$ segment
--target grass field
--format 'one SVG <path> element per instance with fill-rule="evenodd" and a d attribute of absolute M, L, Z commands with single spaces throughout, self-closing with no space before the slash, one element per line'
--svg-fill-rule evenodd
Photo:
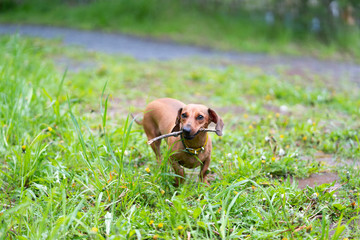
<path fill-rule="evenodd" d="M 63 47 L 58 42 L 13 37 L 0 37 L 0 200 L 0 239 L 251 239 L 360 239 L 359 222 L 360 184 L 358 163 L 360 155 L 359 132 L 360 99 L 358 87 L 344 80 L 331 85 L 322 80 L 306 81 L 300 77 L 290 77 L 279 71 L 277 75 L 269 75 L 257 69 L 228 65 L 224 66 L 195 64 L 190 61 L 156 62 L 139 62 L 129 58 L 84 52 L 78 49 Z M 188 177 L 186 183 L 177 189 L 172 186 L 173 176 L 166 158 L 159 167 L 140 127 L 132 123 L 127 113 L 138 112 L 151 100 L 166 96 L 180 99 L 186 102 L 200 102 L 210 106 L 221 115 L 225 123 L 224 137 L 213 136 L 213 154 L 211 167 L 212 182 L 209 188 Z M 314 173 L 322 173 L 332 171 L 339 175 L 340 186 L 334 182 L 301 189 L 291 178 L 305 178 Z M 318 153 L 326 154 L 336 161 L 336 167 L 316 159 Z M 70 68 L 66 73 L 64 65 L 68 63 Z M 169 154 L 164 146 L 163 154 Z"/>
<path fill-rule="evenodd" d="M 359 30 L 357 26 L 329 30 L 330 40 L 322 41 L 318 34 L 310 32 L 311 19 L 309 19 L 309 29 L 303 29 L 293 23 L 285 23 L 280 21 L 270 26 L 265 21 L 265 12 L 240 10 L 234 15 L 220 9 L 214 10 L 201 10 L 189 1 L 144 0 L 130 1 L 121 0 L 91 1 L 86 1 L 81 4 L 77 1 L 54 1 L 35 0 L 31 1 L 25 1 L 17 7 L 0 9 L 0 22 L 7 23 L 38 24 L 52 25 L 123 33 L 156 38 L 211 47 L 224 50 L 234 50 L 250 52 L 263 52 L 275 54 L 305 55 L 318 57 L 323 59 L 360 60 L 360 45 Z M 320 22 L 323 28 L 330 28 L 326 22 Z M 289 24 L 294 26 L 289 28 Z"/>

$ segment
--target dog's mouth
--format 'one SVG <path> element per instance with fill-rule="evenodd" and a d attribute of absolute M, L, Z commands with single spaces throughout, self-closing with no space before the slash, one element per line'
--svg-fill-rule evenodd
<path fill-rule="evenodd" d="M 184 139 L 189 140 L 190 140 L 194 139 L 196 135 L 189 135 L 183 134 Z"/>
<path fill-rule="evenodd" d="M 187 132 L 183 131 L 182 135 L 184 139 L 189 140 L 191 140 L 195 138 L 200 132 L 200 131 L 195 132 L 195 134 L 191 135 L 190 132 Z"/>

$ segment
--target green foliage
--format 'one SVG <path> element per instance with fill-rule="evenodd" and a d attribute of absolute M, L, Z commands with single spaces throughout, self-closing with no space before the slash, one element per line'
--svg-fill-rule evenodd
<path fill-rule="evenodd" d="M 302 55 L 306 54 L 324 58 L 359 59 L 359 30 L 356 24 L 356 17 L 360 8 L 357 3 L 347 0 L 337 1 L 339 16 L 332 16 L 331 1 L 306 1 L 298 0 L 286 2 L 274 0 L 265 3 L 236 1 L 217 1 L 211 0 L 189 1 L 144 0 L 128 1 L 124 0 L 86 1 L 51 1 L 37 0 L 35 1 L 19 1 L 4 10 L 0 16 L 0 22 L 31 23 L 64 26 L 86 29 L 101 29 L 107 31 L 115 31 L 143 36 L 149 36 L 164 39 L 171 39 L 179 42 L 196 44 L 220 49 Z M 319 30 L 313 30 L 314 21 L 318 22 Z M 354 20 L 353 24 L 347 23 L 346 16 Z M 266 20 L 269 13 L 272 20 Z"/>
<path fill-rule="evenodd" d="M 5 239 L 150 239 L 156 236 L 160 239 L 187 239 L 190 233 L 191 239 L 247 239 L 287 239 L 339 238 L 358 238 L 359 193 L 360 187 L 358 165 L 344 165 L 334 169 L 340 176 L 341 188 L 333 182 L 300 189 L 291 179 L 306 177 L 312 174 L 332 170 L 330 166 L 316 160 L 315 153 L 322 151 L 344 164 L 350 160 L 357 164 L 360 156 L 358 122 L 360 105 L 358 88 L 348 83 L 334 90 L 322 83 L 299 82 L 278 72 L 276 76 L 267 75 L 255 69 L 230 66 L 219 68 L 179 61 L 173 62 L 139 62 L 126 58 L 83 52 L 62 47 L 61 56 L 57 42 L 12 37 L 0 37 L 0 106 L 0 238 Z M 163 147 L 164 161 L 159 165 L 147 144 L 143 130 L 132 123 L 129 112 L 138 112 L 152 99 L 164 96 L 178 98 L 186 102 L 202 102 L 214 108 L 223 117 L 226 128 L 224 137 L 212 136 L 213 148 L 210 174 L 213 179 L 210 188 L 198 182 L 190 175 L 198 175 L 198 168 L 194 171 L 187 170 L 186 183 L 177 189 L 172 186 L 173 176 L 168 162 L 170 151 Z M 76 72 L 59 70 L 55 60 L 60 56 L 71 61 L 94 60 L 96 66 Z"/>

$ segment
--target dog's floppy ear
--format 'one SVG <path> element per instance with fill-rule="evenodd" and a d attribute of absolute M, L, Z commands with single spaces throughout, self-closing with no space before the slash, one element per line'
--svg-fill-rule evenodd
<path fill-rule="evenodd" d="M 181 130 L 180 129 L 181 115 L 183 108 L 180 108 L 178 111 L 177 117 L 176 119 L 174 129 L 173 127 L 172 132 L 176 132 Z"/>
<path fill-rule="evenodd" d="M 218 136 L 222 136 L 223 133 L 222 132 L 224 124 L 222 119 L 219 117 L 215 111 L 209 108 L 208 111 L 210 117 L 210 121 L 214 122 L 216 125 L 215 129 Z"/>

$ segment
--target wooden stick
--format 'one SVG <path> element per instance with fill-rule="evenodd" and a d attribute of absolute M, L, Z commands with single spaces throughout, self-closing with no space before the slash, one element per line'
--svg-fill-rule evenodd
<path fill-rule="evenodd" d="M 151 145 L 154 142 L 158 140 L 162 140 L 161 139 L 170 137 L 174 137 L 178 136 L 182 134 L 182 131 L 176 131 L 178 132 L 174 132 L 167 134 L 162 135 L 154 138 L 148 141 L 147 144 Z M 200 129 L 199 132 L 216 132 L 216 130 L 210 129 Z"/>
<path fill-rule="evenodd" d="M 174 132 L 167 134 L 162 135 L 154 138 L 148 141 L 147 144 L 151 145 L 154 142 L 161 139 L 173 136 L 175 137 L 181 134 L 183 132 L 181 131 L 177 131 L 179 132 Z"/>

